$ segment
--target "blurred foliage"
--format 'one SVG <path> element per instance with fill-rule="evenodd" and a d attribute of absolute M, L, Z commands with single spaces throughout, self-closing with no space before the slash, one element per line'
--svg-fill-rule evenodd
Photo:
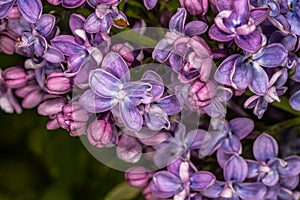
<path fill-rule="evenodd" d="M 79 138 L 71 138 L 65 130 L 49 131 L 45 130 L 45 124 L 47 119 L 38 115 L 34 109 L 30 111 L 25 111 L 20 115 L 11 115 L 0 112 L 1 121 L 0 135 L 0 154 L 1 158 L 0 169 L 0 199 L 29 200 L 39 199 L 46 200 L 60 199 L 64 200 L 75 199 L 104 199 L 107 193 L 120 183 L 124 181 L 123 173 L 110 168 L 102 164 L 91 156 L 81 142 Z M 124 190 L 130 195 L 130 199 L 139 194 L 139 190 L 129 189 L 127 183 L 122 183 L 123 188 L 120 188 L 120 184 L 114 191 L 118 194 Z M 109 197 L 105 199 L 119 199 Z"/>

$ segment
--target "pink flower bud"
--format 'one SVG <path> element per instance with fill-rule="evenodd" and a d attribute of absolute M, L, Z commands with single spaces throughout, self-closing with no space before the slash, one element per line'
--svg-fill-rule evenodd
<path fill-rule="evenodd" d="M 202 16 L 206 14 L 208 10 L 208 0 L 180 0 L 180 2 L 181 6 L 185 8 L 188 12 L 189 14 L 194 16 L 198 15 L 202 15 Z"/>
<path fill-rule="evenodd" d="M 5 70 L 4 70 L 2 75 L 5 82 L 7 86 L 7 87 L 12 88 L 18 88 L 23 87 L 26 85 L 27 79 L 27 75 L 24 69 L 20 67 L 11 67 Z"/>
<path fill-rule="evenodd" d="M 90 143 L 95 146 L 101 148 L 110 143 L 114 140 L 115 136 L 114 138 L 115 134 L 114 135 L 113 131 L 112 127 L 110 123 L 104 120 L 100 120 L 96 119 L 89 125 L 87 132 L 87 137 Z"/>
<path fill-rule="evenodd" d="M 0 37 L 0 48 L 3 53 L 10 55 L 14 54 L 15 51 L 16 39 L 11 36 L 7 33 L 2 33 Z"/>
<path fill-rule="evenodd" d="M 70 91 L 71 89 L 71 79 L 67 77 L 65 77 L 63 72 L 51 72 L 53 73 L 49 74 L 45 82 L 45 89 L 48 93 L 53 94 L 64 94 Z"/>
<path fill-rule="evenodd" d="M 132 187 L 141 188 L 143 188 L 147 186 L 148 185 L 149 175 L 147 171 L 144 167 L 140 166 L 136 166 L 138 167 L 133 167 L 128 169 L 125 173 L 125 178 Z"/>
<path fill-rule="evenodd" d="M 205 83 L 199 80 L 196 80 L 192 85 L 189 91 L 189 101 L 193 104 L 198 106 L 203 107 L 209 104 L 210 104 L 211 100 L 216 94 L 217 88 L 217 84 L 216 86 L 215 82 L 211 82 Z"/>
<path fill-rule="evenodd" d="M 46 116 L 50 116 L 55 115 L 60 112 L 62 112 L 63 108 L 66 104 L 66 102 L 65 98 L 61 97 L 57 98 L 51 99 L 49 99 L 45 101 L 38 106 L 38 113 L 41 115 Z"/>

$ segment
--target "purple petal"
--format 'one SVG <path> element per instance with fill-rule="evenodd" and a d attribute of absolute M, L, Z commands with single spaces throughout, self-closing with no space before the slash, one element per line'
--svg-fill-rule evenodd
<path fill-rule="evenodd" d="M 262 37 L 260 32 L 256 31 L 255 31 L 250 34 L 246 35 L 237 35 L 239 36 L 235 37 L 235 41 L 238 46 L 244 50 L 249 51 L 247 52 L 253 53 L 257 51 L 261 48 L 262 42 Z"/>
<path fill-rule="evenodd" d="M 291 96 L 289 102 L 292 108 L 298 111 L 300 111 L 300 90 L 298 91 Z"/>
<path fill-rule="evenodd" d="M 253 178 L 258 176 L 259 174 L 259 169 L 260 163 L 256 161 L 251 160 L 247 160 L 248 168 L 248 173 L 247 178 Z"/>
<path fill-rule="evenodd" d="M 251 9 L 250 14 L 251 17 L 254 21 L 256 26 L 257 25 L 258 25 L 265 20 L 268 15 L 269 10 L 267 9 L 269 8 L 253 8 L 255 9 Z"/>
<path fill-rule="evenodd" d="M 209 35 L 211 39 L 222 42 L 227 42 L 232 40 L 233 38 L 234 40 L 234 35 L 231 35 L 223 31 L 214 24 L 215 25 L 212 25 L 209 31 Z"/>
<path fill-rule="evenodd" d="M 137 163 L 140 159 L 142 155 L 142 149 L 141 145 L 137 139 L 131 136 L 126 134 L 122 134 L 118 143 L 116 151 L 118 158 L 126 162 L 133 163 Z"/>
<path fill-rule="evenodd" d="M 13 0 L 10 1 L 10 2 L 0 5 L 0 17 L 1 19 L 7 16 L 13 6 L 15 1 Z"/>
<path fill-rule="evenodd" d="M 240 140 L 244 138 L 253 131 L 254 127 L 254 123 L 251 119 L 245 118 L 236 118 L 234 119 L 229 121 L 229 124 L 232 131 L 234 135 L 236 135 Z"/>
<path fill-rule="evenodd" d="M 149 91 L 150 91 L 152 86 L 150 84 L 143 82 L 129 82 L 125 84 L 123 90 L 126 91 L 127 95 L 128 98 L 125 100 L 129 100 L 128 104 L 127 105 L 131 106 L 135 106 L 140 104 L 141 103 L 148 104 L 152 102 L 152 96 Z"/>
<path fill-rule="evenodd" d="M 49 45 L 47 50 L 43 56 L 43 58 L 49 62 L 56 63 L 60 63 L 64 61 L 65 60 L 64 56 L 60 51 L 53 47 L 50 46 Z"/>
<path fill-rule="evenodd" d="M 248 199 L 263 200 L 265 195 L 267 191 L 267 189 L 263 184 L 259 183 L 242 183 L 244 184 L 239 184 L 237 188 L 236 186 L 236 191 L 241 199 Z"/>
<path fill-rule="evenodd" d="M 277 44 L 273 44 L 269 45 L 263 49 L 263 51 L 262 56 L 255 60 L 254 62 L 255 62 L 262 66 L 271 68 L 272 67 L 276 67 L 281 66 L 285 64 L 287 58 L 288 52 L 282 44 L 276 43 Z"/>
<path fill-rule="evenodd" d="M 18 7 L 22 15 L 28 22 L 33 23 L 37 22 L 40 17 L 42 13 L 43 6 L 40 0 L 17 0 Z"/>
<path fill-rule="evenodd" d="M 157 3 L 158 0 L 144 0 L 144 4 L 148 11 L 149 10 L 150 10 L 154 8 Z"/>
<path fill-rule="evenodd" d="M 241 157 L 237 155 L 233 155 L 229 161 L 225 164 L 224 169 L 224 176 L 225 180 L 230 181 L 234 181 L 237 183 L 241 183 L 246 179 L 248 171 L 248 167 L 246 161 Z"/>
<path fill-rule="evenodd" d="M 42 35 L 46 37 L 52 30 L 55 24 L 55 17 L 53 15 L 47 14 L 43 14 L 40 19 L 36 22 L 35 27 L 38 32 Z"/>
<path fill-rule="evenodd" d="M 121 86 L 123 85 L 121 81 L 110 73 L 101 69 L 96 69 L 98 70 L 95 70 L 90 74 L 89 81 L 90 86 L 93 91 L 98 95 L 102 97 L 108 98 L 115 97 L 120 90 Z"/>
<path fill-rule="evenodd" d="M 71 56 L 75 54 L 80 54 L 78 53 L 83 52 L 86 50 L 82 47 L 84 46 L 79 45 L 75 42 L 74 37 L 67 35 L 60 35 L 51 40 L 51 44 L 56 48 L 66 55 L 69 56 Z"/>
<path fill-rule="evenodd" d="M 150 184 L 150 188 L 155 195 L 161 198 L 168 198 L 178 193 L 182 190 L 181 181 L 178 177 L 171 173 L 167 171 L 162 171 L 155 174 L 154 174 L 152 182 Z"/>
<path fill-rule="evenodd" d="M 298 186 L 299 182 L 299 176 L 295 176 L 293 177 L 281 177 L 280 182 L 281 186 L 288 189 L 293 190 Z"/>
<path fill-rule="evenodd" d="M 277 157 L 278 153 L 278 145 L 275 139 L 269 135 L 264 133 L 263 133 L 256 139 L 253 145 L 253 153 L 256 160 L 265 162 L 273 158 Z"/>
<path fill-rule="evenodd" d="M 108 72 L 112 74 L 119 79 L 125 83 L 129 81 L 130 79 L 130 74 L 129 69 L 126 63 L 122 57 L 118 54 L 114 52 L 109 52 L 104 58 L 102 64 L 102 68 Z"/>
<path fill-rule="evenodd" d="M 171 18 L 169 24 L 169 28 L 170 30 L 175 32 L 176 31 L 182 33 L 184 32 L 184 25 L 186 18 L 186 14 L 187 16 L 186 10 L 183 8 L 179 8 L 175 15 Z"/>
<path fill-rule="evenodd" d="M 84 93 L 81 96 L 79 100 L 79 104 L 86 110 L 89 112 L 94 113 L 98 113 L 103 112 L 109 110 L 115 106 L 118 102 L 111 98 L 104 98 L 96 95 L 92 90 L 89 90 Z"/>
<path fill-rule="evenodd" d="M 261 180 L 263 184 L 270 187 L 274 186 L 278 183 L 279 179 L 279 174 L 277 170 L 273 169 L 272 168 L 271 172 L 268 172 L 265 177 L 264 176 L 262 180 Z"/>
<path fill-rule="evenodd" d="M 220 147 L 217 151 L 216 157 L 217 155 L 217 161 L 221 168 L 224 168 L 225 165 L 232 156 L 233 155 L 232 153 L 228 153 L 228 151 L 223 148 Z"/>
<path fill-rule="evenodd" d="M 163 81 L 160 75 L 157 73 L 151 70 L 147 70 L 143 75 L 141 79 L 144 80 L 153 80 L 162 84 L 163 84 Z"/>
<path fill-rule="evenodd" d="M 242 0 L 238 1 L 233 1 L 233 9 L 240 18 L 246 17 L 249 13 L 250 8 L 249 7 L 249 1 L 247 0 Z"/>
<path fill-rule="evenodd" d="M 78 7 L 82 5 L 85 1 L 86 0 L 62 0 L 62 6 L 66 8 L 70 8 L 70 9 Z"/>
<path fill-rule="evenodd" d="M 174 52 L 172 53 L 171 54 L 169 58 L 169 62 L 171 67 L 175 72 L 180 73 L 184 65 L 183 61 L 183 57 L 180 55 Z"/>
<path fill-rule="evenodd" d="M 225 140 L 224 141 L 222 144 L 222 148 L 228 153 L 235 153 L 240 154 L 241 152 L 241 150 L 242 146 L 238 137 L 234 135 L 232 135 L 232 136 Z"/>
<path fill-rule="evenodd" d="M 298 176 L 300 172 L 300 157 L 298 156 L 291 156 L 284 159 L 287 163 L 288 164 L 284 167 L 280 165 L 278 170 L 281 176 L 288 176 L 286 177 Z"/>
<path fill-rule="evenodd" d="M 231 85 L 231 83 L 230 79 L 233 68 L 234 65 L 237 58 L 241 57 L 241 55 L 237 54 L 230 56 L 223 61 L 217 69 L 214 75 L 214 79 L 218 82 L 222 84 L 229 85 L 227 86 Z"/>
<path fill-rule="evenodd" d="M 90 33 L 104 32 L 108 32 L 110 29 L 112 25 L 112 20 L 110 16 L 111 15 L 105 15 L 104 18 L 101 19 L 97 17 L 95 13 L 92 13 L 87 19 L 84 25 L 85 30 Z"/>
<path fill-rule="evenodd" d="M 205 189 L 206 189 L 214 184 L 216 179 L 211 173 L 207 172 L 195 172 L 190 179 L 190 188 L 196 191 L 201 191 Z"/>
<path fill-rule="evenodd" d="M 145 122 L 149 129 L 158 131 L 164 128 L 168 130 L 170 127 L 170 123 L 167 114 L 159 107 L 155 105 L 152 105 L 149 110 L 149 112 L 144 114 L 144 116 Z"/>
<path fill-rule="evenodd" d="M 210 198 L 219 198 L 220 196 L 220 194 L 223 190 L 225 184 L 222 182 L 216 181 L 214 185 L 213 185 L 207 189 L 203 191 L 202 192 L 203 195 Z"/>
<path fill-rule="evenodd" d="M 167 115 L 174 115 L 180 112 L 181 110 L 180 102 L 178 100 L 176 96 L 177 95 L 169 95 L 171 96 L 167 96 L 157 101 L 156 104 L 160 107 L 165 111 Z"/>
<path fill-rule="evenodd" d="M 88 81 L 89 79 L 89 75 L 91 71 L 96 69 L 97 68 L 97 64 L 95 60 L 93 59 L 89 59 L 87 62 L 83 63 L 79 70 L 78 69 L 77 73 L 74 78 L 73 81 L 76 86 L 82 89 L 84 89 L 88 87 L 89 85 Z"/>
<path fill-rule="evenodd" d="M 122 101 L 119 107 L 122 120 L 127 128 L 134 131 L 140 131 L 142 127 L 143 121 L 142 115 L 141 114 L 137 107 L 128 107 L 124 101 Z"/>
<path fill-rule="evenodd" d="M 152 86 L 151 91 L 148 92 L 152 95 L 152 102 L 156 101 L 163 95 L 164 91 L 164 86 L 162 82 L 151 79 L 142 79 L 143 82 L 147 83 Z"/>
<path fill-rule="evenodd" d="M 242 57 L 237 59 L 236 62 L 234 66 L 232 78 L 232 86 L 236 89 L 240 90 L 244 90 L 248 87 L 252 80 L 253 74 L 251 65 L 248 63 L 243 63 L 242 61 Z"/>
<path fill-rule="evenodd" d="M 286 82 L 288 78 L 288 74 L 287 69 L 285 69 L 285 68 L 281 70 L 276 72 L 277 73 L 274 73 L 269 82 L 269 87 L 273 86 L 273 84 L 276 88 L 280 88 L 283 87 Z"/>
<path fill-rule="evenodd" d="M 77 14 L 73 14 L 70 16 L 69 25 L 71 30 L 73 34 L 75 34 L 75 30 L 80 29 L 84 29 L 85 18 L 81 15 Z"/>
<path fill-rule="evenodd" d="M 204 142 L 205 138 L 208 134 L 206 131 L 202 130 L 191 130 L 187 135 L 185 139 L 186 146 L 190 149 L 200 149 Z"/>
<path fill-rule="evenodd" d="M 267 93 L 268 89 L 268 76 L 264 69 L 258 65 L 253 64 L 252 67 L 252 75 L 253 73 L 252 81 L 249 86 L 249 89 L 254 93 L 258 95 L 264 95 Z"/>
<path fill-rule="evenodd" d="M 168 59 L 170 55 L 173 50 L 173 46 L 169 44 L 168 40 L 166 39 L 161 39 L 157 44 L 154 50 L 153 51 L 152 55 L 153 59 L 158 61 L 159 62 L 163 63 L 164 62 Z"/>
<path fill-rule="evenodd" d="M 184 31 L 185 34 L 189 36 L 193 36 L 200 35 L 206 32 L 208 28 L 208 25 L 205 23 L 201 21 L 193 21 L 186 24 Z"/>

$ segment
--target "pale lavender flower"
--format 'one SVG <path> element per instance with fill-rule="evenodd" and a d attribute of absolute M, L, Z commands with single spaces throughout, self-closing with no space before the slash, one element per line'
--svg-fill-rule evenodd
<path fill-rule="evenodd" d="M 221 1 L 216 1 L 219 12 L 215 19 L 215 24 L 210 28 L 209 32 L 209 36 L 214 40 L 222 42 L 226 42 L 234 40 L 237 45 L 244 50 L 253 53 L 257 51 L 261 48 L 262 42 L 262 37 L 260 32 L 256 28 L 262 21 L 266 19 L 268 12 L 268 8 L 260 8 L 250 9 L 250 5 L 248 0 L 242 0 L 238 1 L 230 0 L 219 0 Z"/>
<path fill-rule="evenodd" d="M 281 101 L 279 97 L 280 96 L 284 94 L 288 88 L 284 86 L 288 78 L 288 74 L 287 69 L 283 69 L 273 74 L 268 84 L 268 89 L 265 95 L 254 95 L 247 99 L 244 104 L 244 107 L 248 109 L 253 108 L 254 108 L 254 114 L 260 119 L 268 108 L 268 104 L 273 102 L 275 101 L 279 102 Z"/>
<path fill-rule="evenodd" d="M 239 54 L 235 54 L 230 56 L 222 62 L 215 72 L 214 77 L 216 81 L 225 85 L 230 86 L 237 90 L 243 91 L 248 87 L 254 93 L 258 95 L 265 95 L 268 90 L 268 76 L 263 67 L 270 68 L 281 66 L 285 66 L 287 59 L 288 52 L 283 45 L 277 43 L 275 44 L 270 44 L 262 48 L 254 54 L 247 54 L 244 56 Z"/>
<path fill-rule="evenodd" d="M 214 175 L 209 172 L 203 171 L 198 171 L 192 163 L 188 161 L 182 159 L 178 159 L 171 162 L 168 166 L 167 171 L 160 171 L 154 174 L 151 182 L 150 183 L 150 188 L 153 194 L 161 198 L 169 198 L 173 196 L 174 199 L 188 199 L 191 195 L 192 191 L 203 191 L 211 186 L 215 183 L 215 179 Z"/>
<path fill-rule="evenodd" d="M 275 139 L 270 136 L 270 135 L 263 133 L 255 141 L 253 147 L 253 152 L 254 156 L 257 161 L 247 160 L 249 170 L 247 177 L 250 178 L 257 178 L 257 181 L 260 181 L 267 186 L 271 187 L 276 185 L 280 181 L 281 177 L 288 177 L 292 178 L 294 177 L 298 177 L 300 172 L 300 156 L 290 156 L 284 159 L 278 158 L 278 145 Z"/>
<path fill-rule="evenodd" d="M 224 176 L 225 182 L 216 181 L 216 183 L 212 186 L 202 192 L 203 196 L 211 198 L 219 198 L 222 200 L 235 199 L 233 200 L 244 199 L 252 199 L 261 200 L 265 199 L 265 194 L 266 196 L 267 189 L 262 183 L 258 182 L 244 183 L 247 176 L 248 171 L 248 167 L 246 161 L 241 157 L 237 155 L 233 155 L 226 163 L 224 167 Z"/>

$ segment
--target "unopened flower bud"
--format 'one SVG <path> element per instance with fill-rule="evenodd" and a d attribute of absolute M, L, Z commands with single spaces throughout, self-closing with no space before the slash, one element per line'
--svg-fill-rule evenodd
<path fill-rule="evenodd" d="M 132 187 L 141 188 L 143 188 L 147 186 L 148 185 L 149 175 L 145 168 L 141 166 L 136 166 L 138 167 L 133 167 L 128 169 L 125 173 L 125 178 Z"/>
<path fill-rule="evenodd" d="M 207 13 L 208 9 L 208 0 L 180 0 L 180 2 L 181 6 L 185 8 L 188 12 L 190 14 L 194 16 L 199 15 L 203 16 L 204 15 Z"/>
<path fill-rule="evenodd" d="M 26 85 L 27 79 L 27 75 L 24 69 L 20 67 L 11 67 L 5 70 L 4 70 L 2 75 L 5 82 L 7 86 L 7 87 L 12 88 L 18 88 L 23 87 Z"/>
<path fill-rule="evenodd" d="M 63 72 L 52 72 L 52 73 L 48 75 L 46 80 L 45 83 L 45 88 L 48 93 L 53 94 L 64 94 L 70 91 L 71 89 L 71 79 L 67 77 L 65 77 Z"/>

